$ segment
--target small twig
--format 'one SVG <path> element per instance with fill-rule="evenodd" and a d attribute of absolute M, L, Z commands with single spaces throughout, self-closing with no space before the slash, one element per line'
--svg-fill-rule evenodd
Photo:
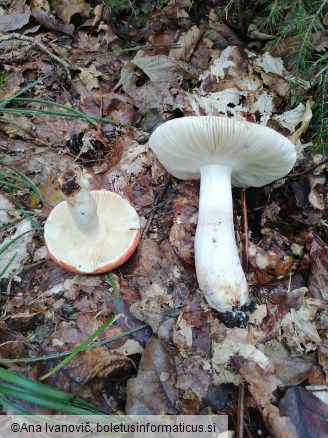
<path fill-rule="evenodd" d="M 238 402 L 237 423 L 236 438 L 243 438 L 244 436 L 244 423 L 245 403 L 245 387 L 242 383 L 239 387 Z"/>
<path fill-rule="evenodd" d="M 327 163 L 328 163 L 328 159 L 326 159 L 301 172 L 297 173 L 289 174 L 288 177 L 296 177 L 304 175 L 310 173 L 319 167 Z"/>
<path fill-rule="evenodd" d="M 142 235 L 142 239 L 146 237 L 155 214 L 159 203 L 167 189 L 171 181 L 171 177 L 169 176 L 157 197 L 155 201 L 154 206 L 152 209 L 152 212 L 143 231 Z"/>
<path fill-rule="evenodd" d="M 248 268 L 248 254 L 249 240 L 248 236 L 249 232 L 248 220 L 247 209 L 247 203 L 245 189 L 242 189 L 241 192 L 242 211 L 243 215 L 243 222 L 244 242 L 243 262 L 243 266 L 244 272 L 247 272 Z"/>
<path fill-rule="evenodd" d="M 61 58 L 51 52 L 51 50 L 46 47 L 43 43 L 35 40 L 34 38 L 16 33 L 10 33 L 12 34 L 5 35 L 0 37 L 0 43 L 5 41 L 9 41 L 10 40 L 15 39 L 29 43 L 37 47 L 42 51 L 47 54 L 49 58 L 58 63 L 62 65 L 65 69 L 67 73 L 69 80 L 71 80 L 70 70 L 77 70 L 79 69 L 75 66 L 65 61 Z"/>
<path fill-rule="evenodd" d="M 145 49 L 146 50 L 161 48 L 175 49 L 182 48 L 181 44 L 173 43 L 171 44 L 149 44 L 141 45 L 124 49 L 120 49 L 103 53 L 98 54 L 93 56 L 87 60 L 87 64 L 88 63 L 95 59 L 102 57 L 106 57 L 114 55 L 119 55 L 132 52 L 133 51 L 137 51 Z"/>
<path fill-rule="evenodd" d="M 244 407 L 245 389 L 244 384 L 240 384 L 239 387 L 238 404 L 237 419 L 237 423 L 236 438 L 243 438 L 244 436 L 244 432 L 243 434 L 244 428 Z"/>

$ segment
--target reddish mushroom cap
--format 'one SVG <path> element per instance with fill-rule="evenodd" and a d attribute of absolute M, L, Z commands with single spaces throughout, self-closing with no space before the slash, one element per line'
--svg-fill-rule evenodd
<path fill-rule="evenodd" d="M 51 258 L 59 265 L 72 272 L 87 274 L 97 274 L 107 272 L 119 266 L 129 259 L 135 250 L 140 240 L 140 224 L 138 214 L 130 203 L 120 195 L 114 192 L 103 190 L 98 190 L 90 192 L 96 203 L 100 226 L 100 231 L 94 241 L 87 240 L 76 226 L 66 201 L 59 203 L 51 212 L 45 224 L 44 238 L 46 247 Z"/>

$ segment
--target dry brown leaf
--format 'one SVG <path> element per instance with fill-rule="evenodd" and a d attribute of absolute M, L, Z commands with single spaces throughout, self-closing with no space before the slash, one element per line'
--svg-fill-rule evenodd
<path fill-rule="evenodd" d="M 6 245 L 13 239 L 25 233 L 22 237 L 18 238 L 16 242 L 10 245 L 8 249 L 1 255 L 0 262 L 0 272 L 6 269 L 5 268 L 8 264 L 8 268 L 2 276 L 2 278 L 14 278 L 18 281 L 20 281 L 19 274 L 24 268 L 24 261 L 28 256 L 28 246 L 32 241 L 33 234 L 30 232 L 33 230 L 33 226 L 29 220 L 24 220 L 18 224 L 15 233 L 10 236 L 6 238 L 2 241 L 2 245 Z M 13 258 L 12 262 L 9 261 Z"/>
<path fill-rule="evenodd" d="M 319 31 L 315 32 L 312 36 L 313 40 L 313 45 L 316 51 L 319 52 L 326 52 L 328 48 L 328 30 L 326 29 L 324 30 Z"/>
<path fill-rule="evenodd" d="M 104 174 L 104 184 L 109 184 L 111 189 L 120 192 L 124 191 L 130 184 L 132 179 L 136 178 L 150 167 L 151 159 L 150 155 L 148 153 L 147 145 L 137 143 L 128 133 L 123 137 L 118 137 L 115 141 L 113 148 L 116 154 L 112 157 L 110 170 Z"/>
<path fill-rule="evenodd" d="M 17 12 L 6 14 L 0 16 L 0 31 L 4 32 L 8 32 L 20 29 L 28 23 L 30 18 L 31 12 L 30 8 L 28 5 L 24 5 L 23 10 L 22 12 Z"/>
<path fill-rule="evenodd" d="M 140 362 L 137 377 L 129 380 L 127 386 L 127 396 L 126 413 L 129 415 L 149 415 L 178 414 L 177 402 L 179 399 L 179 391 L 176 387 L 177 371 L 174 358 L 175 357 L 174 350 L 162 339 L 151 338 L 146 347 Z"/>
<path fill-rule="evenodd" d="M 181 60 L 186 62 L 190 59 L 203 33 L 198 27 L 194 25 L 186 32 L 182 34 L 176 44 L 179 44 L 183 47 L 179 48 L 170 50 L 169 57 L 177 61 Z"/>
<path fill-rule="evenodd" d="M 272 432 L 274 437 L 294 438 L 298 438 L 299 436 L 296 431 L 295 426 L 288 416 L 281 416 L 278 408 L 271 403 L 275 398 L 273 394 L 277 387 L 281 385 L 280 380 L 273 374 L 263 369 L 257 364 L 255 362 L 244 359 L 237 359 L 235 363 L 239 369 L 240 373 L 249 385 L 249 390 L 255 401 L 259 409 L 268 428 Z"/>
<path fill-rule="evenodd" d="M 132 124 L 132 125 L 137 124 L 140 120 L 140 116 L 135 109 L 135 102 L 130 96 L 118 94 L 119 93 L 110 92 L 109 94 L 104 94 L 102 98 L 103 102 L 103 108 L 102 108 L 104 116 L 117 121 L 121 123 Z"/>
<path fill-rule="evenodd" d="M 65 23 L 58 19 L 53 15 L 42 9 L 32 9 L 31 14 L 36 21 L 41 25 L 50 30 L 62 32 L 69 35 L 72 35 L 74 31 L 74 27 L 73 24 L 69 24 Z"/>
<path fill-rule="evenodd" d="M 297 387 L 293 387 L 288 389 L 279 404 L 279 409 L 282 415 L 286 415 L 294 424 L 298 437 L 304 437 L 315 438 L 328 436 L 328 424 L 327 420 L 328 416 L 328 406 L 312 393 L 302 388 Z"/>
<path fill-rule="evenodd" d="M 294 132 L 296 128 L 296 126 L 300 124 L 302 122 L 304 115 L 305 110 L 305 106 L 303 104 L 299 104 L 296 108 L 274 116 L 273 119 L 277 121 L 279 124 L 281 126 L 288 129 L 290 132 Z"/>
<path fill-rule="evenodd" d="M 301 126 L 290 136 L 290 140 L 295 143 L 301 136 L 304 132 L 306 132 L 309 126 L 310 122 L 312 118 L 312 108 L 314 104 L 314 102 L 312 98 L 311 98 L 307 100 L 305 110 L 303 114 L 301 122 Z"/>
<path fill-rule="evenodd" d="M 325 196 L 324 187 L 323 189 L 323 193 L 320 193 L 317 186 L 324 185 L 326 181 L 326 179 L 325 175 L 318 175 L 310 174 L 308 177 L 309 182 L 310 186 L 310 192 L 308 195 L 308 199 L 312 205 L 316 208 L 320 210 L 324 210 L 325 208 Z"/>
<path fill-rule="evenodd" d="M 328 13 L 327 11 L 323 19 L 323 24 L 328 27 Z"/>
<path fill-rule="evenodd" d="M 189 0 L 170 0 L 170 1 L 167 6 L 163 7 L 163 12 L 172 18 L 184 18 L 189 17 L 189 14 L 184 10 L 191 7 L 193 3 Z"/>
<path fill-rule="evenodd" d="M 189 79 L 194 78 L 194 71 L 185 63 L 175 61 L 164 55 L 158 55 L 152 56 L 146 55 L 144 51 L 139 51 L 132 61 L 128 61 L 122 69 L 120 83 L 125 92 L 131 95 L 135 100 L 138 107 L 141 112 L 146 113 L 150 108 L 155 108 L 162 112 L 173 107 L 174 102 L 173 93 L 177 93 L 174 87 L 179 87 L 185 77 Z"/>
<path fill-rule="evenodd" d="M 285 315 L 280 324 L 281 335 L 279 336 L 280 340 L 284 339 L 292 350 L 300 354 L 315 350 L 321 342 L 321 340 L 315 325 L 315 316 L 318 309 L 317 305 L 321 306 L 321 303 L 314 303 L 306 297 L 302 306 L 296 310 L 291 308 L 289 313 Z"/>
<path fill-rule="evenodd" d="M 255 270 L 251 273 L 250 278 L 251 284 L 264 284 L 269 282 L 278 277 L 279 278 L 287 277 L 290 273 L 294 266 L 294 262 L 293 258 L 289 256 L 270 238 L 264 238 L 261 243 L 266 242 L 264 245 L 266 249 L 263 248 L 250 242 L 248 251 L 250 263 Z"/>
<path fill-rule="evenodd" d="M 183 262 L 194 265 L 194 251 L 193 242 L 196 228 L 198 211 L 198 183 L 194 182 L 185 183 L 179 194 L 173 199 L 173 224 L 170 231 L 170 242 L 179 257 Z"/>
<path fill-rule="evenodd" d="M 328 264 L 328 251 L 326 246 L 315 251 L 311 254 L 311 258 L 310 273 L 308 285 L 309 291 L 309 295 L 316 298 L 321 299 L 328 301 L 328 272 L 327 268 Z"/>
<path fill-rule="evenodd" d="M 214 340 L 212 342 L 213 356 L 211 361 L 215 375 L 214 380 L 215 384 L 229 383 L 233 383 L 236 385 L 242 384 L 242 379 L 229 364 L 231 359 L 235 356 L 240 356 L 248 360 L 252 360 L 262 368 L 268 371 L 272 371 L 273 369 L 271 361 L 260 349 L 256 348 L 253 334 L 250 335 L 247 329 L 241 328 L 227 329 L 221 322 L 219 327 L 215 327 L 215 333 L 220 333 L 220 337 L 218 341 Z"/>
<path fill-rule="evenodd" d="M 0 124 L 1 130 L 7 134 L 11 138 L 15 138 L 19 137 L 23 139 L 29 139 L 35 136 L 35 128 L 31 120 L 27 117 L 15 114 L 5 114 L 0 117 Z"/>
<path fill-rule="evenodd" d="M 236 46 L 242 49 L 244 48 L 245 44 L 229 26 L 221 21 L 218 20 L 218 15 L 215 10 L 216 9 L 211 9 L 209 13 L 209 27 L 214 30 L 218 32 L 218 34 L 226 40 L 230 46 Z"/>
<path fill-rule="evenodd" d="M 322 344 L 319 348 L 318 357 L 319 364 L 320 364 L 325 374 L 327 384 L 328 382 L 328 345 L 327 340 L 324 340 Z"/>
<path fill-rule="evenodd" d="M 317 362 L 316 353 L 310 353 L 299 356 L 292 355 L 290 350 L 286 344 L 274 339 L 265 343 L 264 352 L 270 359 L 272 362 L 274 367 L 275 373 L 283 383 L 283 384 L 288 386 L 300 384 L 307 379 L 312 369 L 316 366 Z"/>
<path fill-rule="evenodd" d="M 51 11 L 50 10 L 50 6 L 48 0 L 30 0 L 30 5 L 32 10 L 43 10 L 47 12 Z"/>
<path fill-rule="evenodd" d="M 90 349 L 82 352 L 76 357 L 69 362 L 65 369 L 65 373 L 60 373 L 60 375 L 56 380 L 56 386 L 71 392 L 79 392 L 80 396 L 87 398 L 93 395 L 93 392 L 100 392 L 107 383 L 110 375 L 114 372 L 118 370 L 126 373 L 131 372 L 134 367 L 132 360 L 118 353 L 109 351 L 104 347 L 99 347 L 95 349 Z"/>
<path fill-rule="evenodd" d="M 98 77 L 102 76 L 102 73 L 96 69 L 94 65 L 92 65 L 87 68 L 80 67 L 79 70 L 80 70 L 79 77 L 81 81 L 86 87 L 88 91 L 90 91 L 96 88 L 99 88 L 99 84 Z"/>
<path fill-rule="evenodd" d="M 266 73 L 271 73 L 280 76 L 285 77 L 287 73 L 282 59 L 278 57 L 274 57 L 268 52 L 266 52 L 262 55 L 256 56 L 253 62 L 253 65 L 259 69 L 260 71 L 264 71 Z"/>
<path fill-rule="evenodd" d="M 68 24 L 70 23 L 71 17 L 75 14 L 79 14 L 84 17 L 88 17 L 91 9 L 89 4 L 82 0 L 71 0 L 68 2 L 60 0 L 52 0 L 52 6 L 61 20 Z"/>

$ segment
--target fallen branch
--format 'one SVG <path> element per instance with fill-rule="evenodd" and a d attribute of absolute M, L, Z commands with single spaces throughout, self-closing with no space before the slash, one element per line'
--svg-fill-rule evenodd
<path fill-rule="evenodd" d="M 49 58 L 63 66 L 67 73 L 69 80 L 71 80 L 70 70 L 78 70 L 77 67 L 67 62 L 58 56 L 51 52 L 51 50 L 46 47 L 46 45 L 41 42 L 35 40 L 34 38 L 16 33 L 12 33 L 7 35 L 0 37 L 0 43 L 5 41 L 9 41 L 14 39 L 29 43 L 45 53 L 46 53 Z"/>
<path fill-rule="evenodd" d="M 315 170 L 319 167 L 327 163 L 328 163 L 328 159 L 326 159 L 322 161 L 301 172 L 290 174 L 289 173 L 288 177 L 296 177 L 304 175 L 310 173 Z"/>

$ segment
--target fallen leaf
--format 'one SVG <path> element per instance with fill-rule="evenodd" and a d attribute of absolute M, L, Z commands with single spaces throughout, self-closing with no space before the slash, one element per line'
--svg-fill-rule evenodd
<path fill-rule="evenodd" d="M 319 52 L 325 52 L 328 48 L 328 33 L 327 29 L 323 29 L 325 30 L 318 31 L 313 33 L 312 35 L 313 41 L 313 45 L 316 51 Z"/>
<path fill-rule="evenodd" d="M 55 31 L 63 32 L 63 33 L 68 35 L 72 35 L 74 31 L 74 27 L 73 24 L 70 24 L 64 23 L 56 18 L 54 15 L 48 13 L 44 10 L 42 8 L 40 9 L 32 9 L 31 14 L 36 21 L 47 29 Z"/>
<path fill-rule="evenodd" d="M 310 391 L 323 402 L 327 405 L 328 405 L 328 386 L 326 385 L 309 385 L 305 387 L 307 388 L 306 389 Z"/>
<path fill-rule="evenodd" d="M 20 281 L 19 274 L 24 268 L 24 262 L 29 256 L 28 250 L 28 246 L 32 241 L 33 234 L 29 231 L 33 231 L 33 226 L 29 220 L 25 220 L 18 224 L 15 232 L 10 237 L 6 237 L 2 242 L 1 248 L 8 244 L 14 239 L 23 234 L 23 236 L 18 238 L 14 243 L 9 246 L 7 250 L 1 255 L 0 262 L 0 272 L 2 272 L 9 263 L 6 271 L 2 276 L 2 278 L 15 278 L 16 281 Z M 12 261 L 9 265 L 11 259 Z"/>
<path fill-rule="evenodd" d="M 212 365 L 215 372 L 214 380 L 215 384 L 230 383 L 238 385 L 244 381 L 242 379 L 229 364 L 231 359 L 235 356 L 240 356 L 248 360 L 253 360 L 259 367 L 268 371 L 273 370 L 271 361 L 264 353 L 257 348 L 249 337 L 249 333 L 246 329 L 240 328 L 228 329 L 221 323 L 219 327 L 215 329 L 220 335 L 220 339 L 212 341 L 213 356 L 212 359 Z"/>
<path fill-rule="evenodd" d="M 296 108 L 274 116 L 273 119 L 277 121 L 279 124 L 281 126 L 288 129 L 290 132 L 294 132 L 296 128 L 296 126 L 300 124 L 303 119 L 305 110 L 305 106 L 303 104 L 299 104 Z"/>
<path fill-rule="evenodd" d="M 276 75 L 282 76 L 284 77 L 287 73 L 282 59 L 278 57 L 274 57 L 268 52 L 264 52 L 264 54 L 256 57 L 253 62 L 254 66 L 255 66 L 266 73 L 272 73 Z"/>
<path fill-rule="evenodd" d="M 29 22 L 30 17 L 31 13 L 30 7 L 28 5 L 24 5 L 23 10 L 22 12 L 17 12 L 6 14 L 0 16 L 0 31 L 5 32 L 16 31 L 14 30 L 20 29 Z"/>
<path fill-rule="evenodd" d="M 292 421 L 297 432 L 297 437 L 303 438 L 304 437 L 315 438 L 328 436 L 328 424 L 327 420 L 328 416 L 328 406 L 317 397 L 310 392 L 302 388 L 296 387 L 292 387 L 287 390 L 284 396 L 279 403 L 279 409 L 282 415 L 284 415 Z"/>
<path fill-rule="evenodd" d="M 169 58 L 179 61 L 179 60 L 187 62 L 190 58 L 196 46 L 199 42 L 203 32 L 196 26 L 194 24 L 188 31 L 183 33 L 180 37 L 177 43 L 182 46 L 181 48 L 171 49 L 169 54 Z"/>
<path fill-rule="evenodd" d="M 315 350 L 321 342 L 321 340 L 315 325 L 315 316 L 317 312 L 317 306 L 320 303 L 314 303 L 305 298 L 304 303 L 298 310 L 291 308 L 289 313 L 285 315 L 280 324 L 281 335 L 279 337 L 285 340 L 291 349 L 301 354 L 307 352 Z"/>
<path fill-rule="evenodd" d="M 324 247 L 313 252 L 311 255 L 310 273 L 308 285 L 309 291 L 310 296 L 328 301 L 328 272 L 327 268 L 328 264 L 328 251 L 326 247 Z"/>
<path fill-rule="evenodd" d="M 306 132 L 309 126 L 310 122 L 312 118 L 312 108 L 314 104 L 314 102 L 312 98 L 311 98 L 307 100 L 305 110 L 301 122 L 302 122 L 300 127 L 294 132 L 290 138 L 291 141 L 295 143 L 301 136 L 304 132 Z"/>
<path fill-rule="evenodd" d="M 163 7 L 163 12 L 172 18 L 184 18 L 189 17 L 189 15 L 185 10 L 186 8 L 190 8 L 192 6 L 192 2 L 189 0 L 170 0 L 170 1 L 167 6 Z"/>
<path fill-rule="evenodd" d="M 50 6 L 48 0 L 30 0 L 30 5 L 32 10 L 43 10 L 47 12 L 48 14 L 50 11 Z"/>
<path fill-rule="evenodd" d="M 256 245 L 251 242 L 248 250 L 250 263 L 254 269 L 250 276 L 250 280 L 251 284 L 264 284 L 270 282 L 276 277 L 280 278 L 287 277 L 294 267 L 294 259 L 286 254 L 275 240 L 274 236 L 262 239 L 261 246 Z M 261 247 L 263 245 L 265 249 Z"/>
<path fill-rule="evenodd" d="M 273 374 L 263 369 L 253 361 L 237 358 L 234 362 L 238 368 L 241 375 L 249 385 L 249 390 L 256 403 L 259 410 L 262 414 L 264 420 L 268 428 L 275 437 L 294 438 L 299 438 L 300 436 L 297 432 L 295 426 L 289 417 L 289 415 L 281 416 L 278 408 L 271 402 L 275 400 L 274 392 L 281 384 L 280 380 Z"/>
<path fill-rule="evenodd" d="M 299 356 L 292 355 L 290 349 L 286 343 L 273 339 L 265 343 L 264 352 L 270 359 L 274 367 L 275 373 L 284 385 L 290 386 L 299 384 L 305 381 L 313 368 L 317 365 L 317 360 L 316 353 L 310 353 Z"/>
<path fill-rule="evenodd" d="M 177 402 L 179 399 L 179 391 L 176 387 L 177 371 L 174 358 L 175 358 L 174 350 L 162 339 L 151 338 L 146 347 L 139 365 L 137 377 L 129 379 L 127 386 L 127 394 L 126 415 L 151 415 L 178 414 Z"/>
<path fill-rule="evenodd" d="M 19 137 L 23 139 L 29 139 L 35 136 L 35 128 L 31 120 L 27 117 L 20 115 L 9 114 L 5 114 L 0 117 L 0 126 L 2 131 L 8 134 L 9 138 L 15 138 Z"/>
<path fill-rule="evenodd" d="M 323 193 L 319 193 L 317 185 L 324 185 L 326 181 L 326 177 L 323 175 L 317 175 L 309 174 L 308 178 L 310 185 L 310 192 L 308 195 L 308 200 L 310 201 L 311 205 L 320 210 L 324 210 L 325 208 L 325 202 L 324 191 Z"/>
<path fill-rule="evenodd" d="M 68 2 L 64 2 L 61 0 L 52 0 L 52 6 L 61 20 L 68 24 L 70 23 L 71 19 L 74 14 L 79 14 L 84 17 L 88 17 L 91 9 L 89 4 L 82 0 L 71 0 Z"/>
<path fill-rule="evenodd" d="M 87 68 L 81 67 L 78 69 L 80 70 L 79 77 L 81 81 L 86 87 L 88 91 L 90 91 L 96 88 L 99 88 L 99 84 L 98 77 L 102 76 L 102 73 L 96 69 L 94 65 L 93 64 Z"/>

